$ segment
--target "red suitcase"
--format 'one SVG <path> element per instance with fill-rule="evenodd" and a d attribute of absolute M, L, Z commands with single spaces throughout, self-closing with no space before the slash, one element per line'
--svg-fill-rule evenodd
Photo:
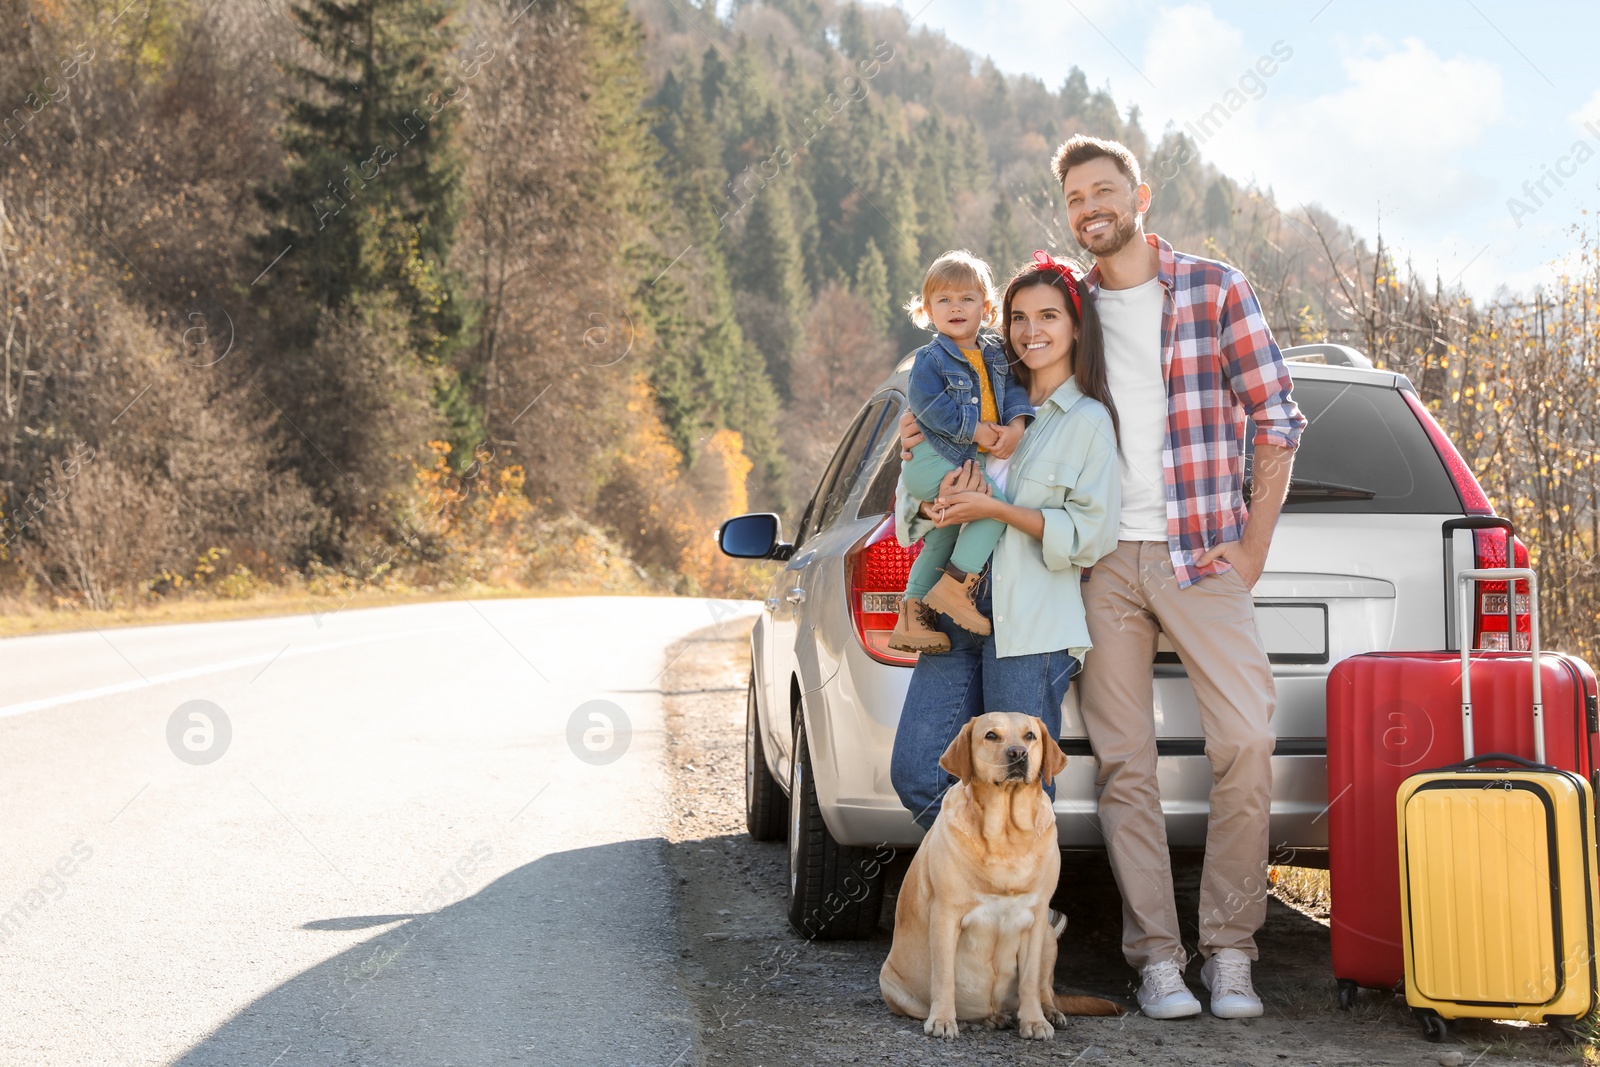
<path fill-rule="evenodd" d="M 1352 1005 L 1357 987 L 1394 989 L 1404 980 L 1395 799 L 1402 781 L 1419 771 L 1463 760 L 1460 651 L 1374 652 L 1342 660 L 1329 673 L 1326 705 L 1332 962 L 1342 1008 Z M 1541 655 L 1546 763 L 1584 774 L 1600 792 L 1594 760 L 1600 744 L 1595 675 L 1581 659 L 1548 651 Z M 1532 703 L 1531 655 L 1525 652 L 1476 652 L 1472 658 L 1476 750 L 1534 757 L 1533 723 L 1525 711 Z"/>

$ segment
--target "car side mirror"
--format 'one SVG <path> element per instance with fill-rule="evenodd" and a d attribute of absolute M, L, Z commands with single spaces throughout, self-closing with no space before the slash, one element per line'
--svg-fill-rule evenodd
<path fill-rule="evenodd" d="M 730 519 L 723 523 L 716 536 L 722 553 L 736 558 L 785 560 L 792 554 L 794 546 L 780 541 L 781 525 L 779 516 L 773 513 L 752 513 Z"/>

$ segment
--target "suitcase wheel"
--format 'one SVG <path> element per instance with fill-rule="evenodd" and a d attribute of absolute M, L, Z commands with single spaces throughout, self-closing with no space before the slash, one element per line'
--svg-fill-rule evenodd
<path fill-rule="evenodd" d="M 1572 1041 L 1578 1041 L 1580 1036 L 1576 1028 L 1577 1017 L 1568 1015 L 1547 1015 L 1542 1021 L 1565 1040 Z"/>
<path fill-rule="evenodd" d="M 1429 1009 L 1414 1009 L 1426 1040 L 1437 1043 L 1443 1041 L 1449 1031 L 1446 1021 L 1435 1012 Z"/>
<path fill-rule="evenodd" d="M 1338 1006 L 1341 1011 L 1350 1011 L 1356 1003 L 1359 985 L 1354 981 L 1346 979 L 1338 979 Z"/>

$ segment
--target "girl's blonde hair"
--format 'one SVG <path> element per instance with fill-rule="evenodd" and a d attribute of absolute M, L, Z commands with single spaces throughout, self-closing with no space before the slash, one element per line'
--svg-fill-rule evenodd
<path fill-rule="evenodd" d="M 993 327 L 999 313 L 999 302 L 995 289 L 991 270 L 984 260 L 967 250 L 951 250 L 941 255 L 930 265 L 924 279 L 921 293 L 907 301 L 904 308 L 916 326 L 923 329 L 933 329 L 933 323 L 926 310 L 936 293 L 953 289 L 975 289 L 982 293 L 988 308 L 980 324 L 987 327 Z"/>

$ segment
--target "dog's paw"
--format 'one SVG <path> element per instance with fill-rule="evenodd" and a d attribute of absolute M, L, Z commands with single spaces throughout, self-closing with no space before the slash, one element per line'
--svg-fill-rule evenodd
<path fill-rule="evenodd" d="M 1045 1007 L 1044 1012 L 1045 1017 L 1054 1027 L 1061 1028 L 1066 1027 L 1068 1021 L 1066 1015 L 1052 1007 Z"/>
<path fill-rule="evenodd" d="M 1019 1023 L 1019 1034 L 1023 1039 L 1032 1040 L 1052 1040 L 1055 1030 L 1051 1023 L 1043 1018 L 1031 1021 L 1025 1020 Z"/>
<path fill-rule="evenodd" d="M 1015 1024 L 1015 1018 L 1012 1014 L 1005 1012 L 994 1012 L 975 1024 L 985 1029 L 996 1030 L 1008 1029 Z"/>
<path fill-rule="evenodd" d="M 929 1036 L 950 1040 L 959 1036 L 959 1027 L 957 1022 L 954 1018 L 944 1019 L 930 1017 L 925 1021 L 924 1032 Z"/>

